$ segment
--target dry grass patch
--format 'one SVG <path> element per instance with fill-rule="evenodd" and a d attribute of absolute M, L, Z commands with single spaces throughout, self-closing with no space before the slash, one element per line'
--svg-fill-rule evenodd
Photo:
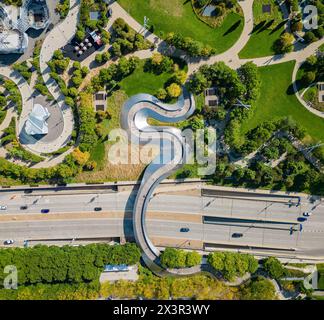
<path fill-rule="evenodd" d="M 152 9 L 156 9 L 161 11 L 165 13 L 166 14 L 176 17 L 180 17 L 183 15 L 183 11 L 184 11 L 182 3 L 177 1 L 154 0 L 153 0 L 149 0 L 149 4 Z"/>

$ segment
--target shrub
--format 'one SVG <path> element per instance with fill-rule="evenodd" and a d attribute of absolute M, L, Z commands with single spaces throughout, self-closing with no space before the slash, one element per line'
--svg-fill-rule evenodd
<path fill-rule="evenodd" d="M 264 269 L 268 272 L 271 277 L 275 279 L 279 279 L 286 275 L 286 270 L 279 260 L 277 258 L 273 257 L 266 258 L 263 264 L 264 265 Z"/>

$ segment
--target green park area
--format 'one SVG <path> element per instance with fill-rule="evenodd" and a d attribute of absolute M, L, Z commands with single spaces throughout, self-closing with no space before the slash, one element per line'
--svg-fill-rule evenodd
<path fill-rule="evenodd" d="M 291 77 L 295 62 L 288 62 L 260 68 L 259 69 L 261 77 L 261 92 L 260 96 L 256 102 L 256 108 L 253 117 L 243 123 L 240 132 L 245 133 L 254 128 L 264 121 L 268 121 L 290 116 L 299 124 L 301 128 L 304 128 L 309 136 L 316 141 L 324 139 L 324 124 L 323 120 L 310 112 L 303 106 L 299 102 L 293 92 L 291 81 Z"/>
<path fill-rule="evenodd" d="M 133 165 L 127 164 L 113 165 L 107 162 L 107 155 L 111 142 L 107 141 L 107 135 L 113 129 L 120 128 L 120 115 L 123 104 L 127 99 L 133 95 L 144 92 L 149 94 L 156 95 L 158 91 L 168 86 L 175 74 L 174 69 L 174 62 L 180 71 L 187 72 L 187 66 L 182 60 L 176 59 L 167 59 L 166 64 L 170 64 L 167 70 L 162 70 L 159 72 L 150 69 L 150 59 L 145 59 L 137 61 L 135 70 L 127 76 L 121 79 L 117 86 L 110 93 L 107 101 L 109 118 L 102 121 L 100 125 L 102 133 L 100 138 L 90 152 L 90 161 L 96 161 L 97 167 L 92 171 L 87 171 L 79 173 L 75 178 L 75 182 L 98 181 L 110 181 L 130 179 L 138 179 L 144 168 L 143 164 Z M 89 100 L 91 97 L 91 93 L 87 94 Z"/>
<path fill-rule="evenodd" d="M 209 26 L 198 18 L 193 10 L 191 1 L 173 0 L 138 0 L 134 1 L 130 0 L 119 0 L 120 5 L 142 25 L 144 22 L 144 16 L 149 17 L 149 26 L 153 26 L 155 34 L 163 38 L 170 32 L 176 32 L 185 37 L 190 37 L 197 41 L 210 46 L 215 49 L 217 54 L 225 51 L 231 47 L 238 40 L 243 28 L 243 17 L 233 12 L 229 13 L 225 18 L 223 22 L 219 27 L 213 28 Z"/>
<path fill-rule="evenodd" d="M 324 290 L 324 264 L 317 264 L 318 276 L 318 289 L 320 290 Z"/>
<path fill-rule="evenodd" d="M 239 54 L 239 58 L 254 58 L 268 56 L 275 54 L 273 47 L 273 45 L 277 39 L 279 39 L 284 30 L 284 22 L 280 8 L 275 0 L 260 0 L 258 1 L 254 1 L 253 6 L 254 24 L 254 28 L 251 36 L 249 40 L 245 46 Z M 271 12 L 263 12 L 263 5 L 268 5 L 271 4 Z"/>

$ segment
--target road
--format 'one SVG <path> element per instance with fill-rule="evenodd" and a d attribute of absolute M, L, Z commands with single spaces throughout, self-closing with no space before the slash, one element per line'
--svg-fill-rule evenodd
<path fill-rule="evenodd" d="M 324 205 L 319 202 L 313 204 L 309 203 L 307 199 L 303 199 L 299 207 L 290 206 L 286 203 L 213 197 L 202 197 L 194 195 L 159 193 L 151 199 L 148 208 L 147 229 L 149 237 L 156 237 L 168 239 L 197 240 L 209 243 L 234 245 L 238 247 L 243 246 L 268 247 L 289 249 L 295 247 L 300 255 L 324 256 Z M 7 210 L 2 212 L 0 216 L 0 240 L 11 239 L 19 240 L 32 239 L 61 239 L 84 238 L 119 237 L 132 234 L 131 220 L 123 218 L 126 210 L 129 218 L 133 207 L 135 196 L 127 192 L 115 192 L 111 193 L 99 194 L 94 193 L 86 194 L 56 195 L 29 195 L 10 193 L 0 194 L 0 203 L 8 206 Z M 297 218 L 315 206 L 313 213 L 303 225 L 303 232 L 297 231 L 290 235 L 289 226 L 299 226 Z M 203 223 L 203 216 L 243 219 L 239 222 L 228 220 L 213 224 Z M 181 227 L 189 227 L 191 232 L 185 233 L 179 232 Z M 243 238 L 233 238 L 232 233 L 243 233 Z M 46 216 L 39 213 L 44 208 L 51 210 Z M 102 212 L 94 213 L 94 207 L 102 207 Z M 22 205 L 28 205 L 28 210 L 19 210 Z M 272 224 L 265 224 L 261 221 L 272 221 Z M 252 219 L 257 221 L 253 223 L 245 219 Z M 80 217 L 81 212 L 89 217 Z M 119 218 L 113 213 L 120 213 Z M 96 215 L 95 219 L 90 215 Z M 65 213 L 69 213 L 67 218 Z M 156 216 L 161 213 L 161 217 Z"/>

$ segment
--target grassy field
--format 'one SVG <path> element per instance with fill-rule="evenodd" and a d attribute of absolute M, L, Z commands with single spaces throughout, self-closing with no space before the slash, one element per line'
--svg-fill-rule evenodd
<path fill-rule="evenodd" d="M 259 32 L 257 31 L 252 34 L 249 40 L 244 48 L 239 52 L 239 57 L 243 59 L 254 58 L 269 56 L 276 54 L 272 47 L 274 43 L 280 36 L 284 29 L 285 28 L 281 27 L 276 30 L 272 30 L 266 29 Z"/>
<path fill-rule="evenodd" d="M 307 130 L 308 135 L 315 140 L 319 140 L 324 141 L 324 120 L 308 111 L 305 107 L 300 104 L 295 96 L 292 92 L 291 77 L 295 61 L 289 62 L 260 68 L 261 77 L 262 81 L 260 97 L 256 103 L 257 107 L 253 116 L 248 121 L 244 122 L 241 128 L 242 135 L 264 121 L 277 119 L 290 116 L 298 123 Z"/>
<path fill-rule="evenodd" d="M 318 289 L 320 290 L 324 290 L 324 264 L 317 264 L 318 274 Z"/>
<path fill-rule="evenodd" d="M 177 32 L 185 36 L 192 37 L 193 39 L 209 45 L 216 49 L 218 53 L 224 52 L 232 46 L 238 39 L 243 29 L 243 18 L 235 13 L 229 13 L 221 26 L 217 28 L 212 28 L 197 18 L 192 8 L 191 1 L 175 0 L 118 0 L 121 6 L 126 10 L 139 22 L 143 24 L 144 15 L 149 18 L 149 24 L 154 26 L 155 30 L 154 33 L 163 38 L 169 32 Z"/>
<path fill-rule="evenodd" d="M 253 16 L 255 25 L 256 25 L 265 20 L 268 21 L 274 20 L 272 26 L 279 24 L 282 20 L 282 14 L 280 8 L 277 4 L 277 0 L 258 0 L 253 2 Z M 262 9 L 263 5 L 267 5 L 270 4 L 271 6 L 271 13 L 266 12 L 264 14 Z"/>
<path fill-rule="evenodd" d="M 136 70 L 129 76 L 123 79 L 120 83 L 120 88 L 125 91 L 128 96 L 131 96 L 140 93 L 146 93 L 154 95 L 159 88 L 163 88 L 165 82 L 171 77 L 171 73 L 163 73 L 159 75 L 155 75 L 154 73 L 144 71 L 145 60 L 141 60 Z"/>
<path fill-rule="evenodd" d="M 254 29 L 252 34 L 249 40 L 246 45 L 239 54 L 239 58 L 253 58 L 267 56 L 272 55 L 275 53 L 272 47 L 275 41 L 279 38 L 281 34 L 284 30 L 284 24 L 281 12 L 275 0 L 259 0 L 253 2 L 254 25 Z M 271 14 L 262 12 L 262 4 L 271 4 Z"/>

